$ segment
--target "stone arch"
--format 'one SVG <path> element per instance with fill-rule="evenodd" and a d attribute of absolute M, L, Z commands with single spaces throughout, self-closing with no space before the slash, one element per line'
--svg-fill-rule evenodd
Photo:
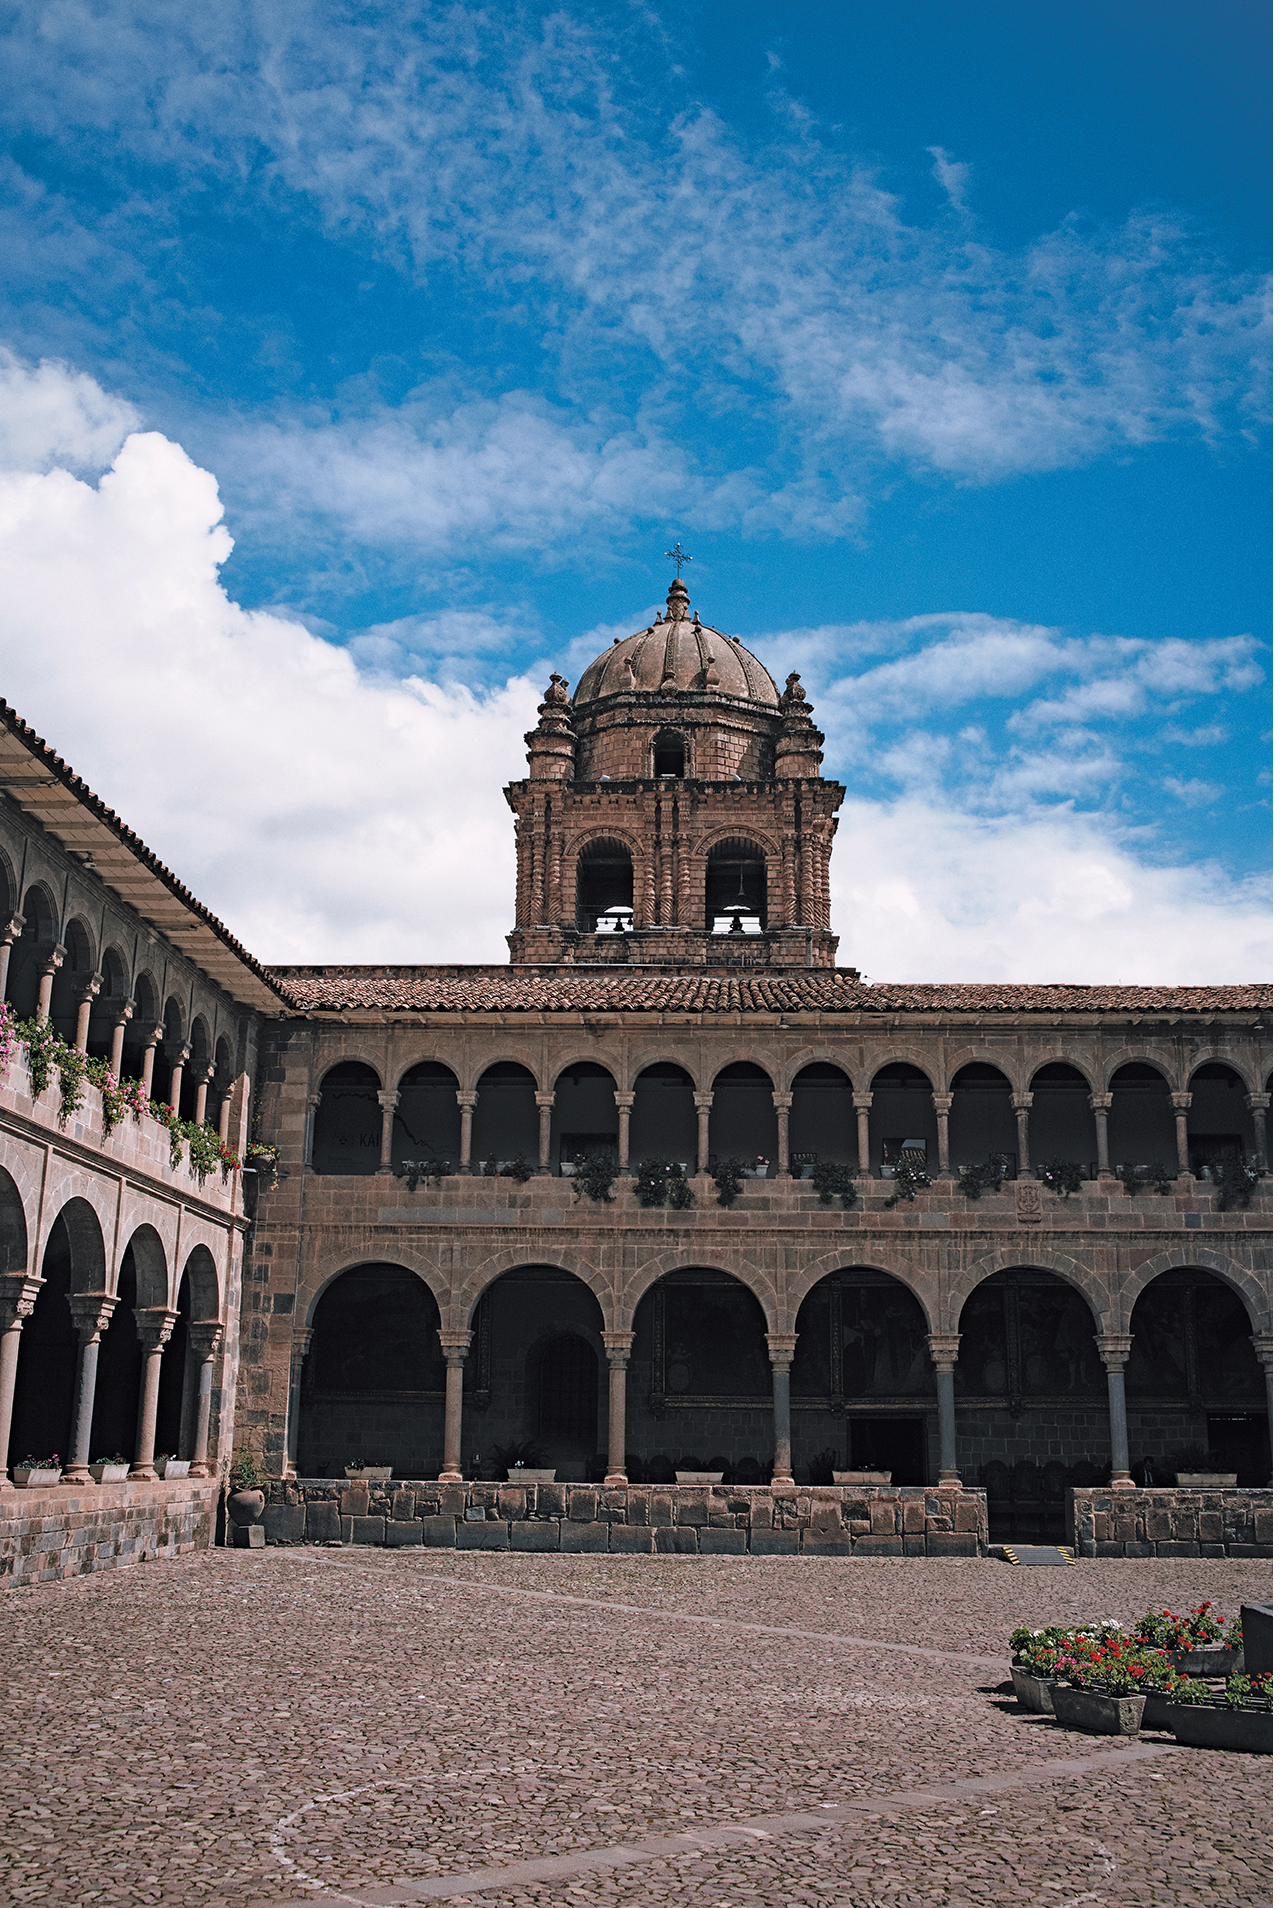
<path fill-rule="evenodd" d="M 564 1055 L 555 1051 L 549 1055 L 546 1069 L 554 1090 L 558 1080 L 576 1067 L 597 1067 L 610 1076 L 614 1089 L 619 1091 L 617 1069 L 598 1054 L 585 1051 L 579 1044 L 565 1049 Z"/>
<path fill-rule="evenodd" d="M 1014 1075 L 1017 1070 L 1011 1053 L 1002 1053 L 981 1045 L 959 1049 L 951 1052 L 946 1072 L 947 1086 L 944 1090 L 952 1091 L 956 1077 L 969 1066 L 978 1065 L 990 1067 L 1002 1074 L 1010 1089 L 1014 1090 Z"/>
<path fill-rule="evenodd" d="M 392 1464 L 398 1476 L 431 1476 L 439 1469 L 443 1416 L 430 1399 L 444 1399 L 445 1365 L 439 1339 L 440 1307 L 429 1284 L 408 1267 L 374 1256 L 349 1266 L 328 1280 L 309 1307 L 309 1335 L 297 1406 L 299 1468 L 310 1475 L 339 1474 L 354 1455 L 378 1464 Z"/>
<path fill-rule="evenodd" d="M 656 1047 L 634 1052 L 630 1045 L 629 1060 L 626 1076 L 626 1090 L 634 1092 L 640 1075 L 652 1066 L 665 1065 L 677 1067 L 690 1079 L 693 1091 L 707 1090 L 702 1083 L 704 1070 L 697 1054 L 676 1046 Z"/>
<path fill-rule="evenodd" d="M 1229 1057 L 1223 1047 L 1208 1043 L 1195 1049 L 1187 1057 L 1182 1085 L 1185 1090 L 1189 1090 L 1195 1075 L 1204 1067 L 1210 1064 L 1222 1066 L 1237 1074 L 1247 1090 L 1253 1090 L 1249 1076 L 1254 1072 L 1249 1063 L 1252 1057 L 1246 1049 L 1236 1049 L 1233 1059 Z"/>
<path fill-rule="evenodd" d="M 758 847 L 767 859 L 780 857 L 782 851 L 779 839 L 750 824 L 736 822 L 719 825 L 700 836 L 696 836 L 692 843 L 692 858 L 710 856 L 717 847 L 727 843 L 746 842 Z"/>
<path fill-rule="evenodd" d="M 778 845 L 768 844 L 756 830 L 730 828 L 715 832 L 692 857 L 692 897 L 702 889 L 704 931 L 710 934 L 761 932 L 771 924 L 771 864 L 780 860 Z M 756 930 L 743 928 L 744 920 L 756 921 Z M 718 921 L 730 922 L 730 928 L 717 926 Z"/>
<path fill-rule="evenodd" d="M 1120 1045 L 1111 1049 L 1100 1062 L 1098 1073 L 1105 1091 L 1109 1091 L 1114 1077 L 1123 1066 L 1143 1064 L 1159 1074 L 1169 1089 L 1179 1091 L 1179 1074 L 1174 1061 L 1170 1056 L 1163 1056 L 1146 1049 L 1142 1050 Z"/>
<path fill-rule="evenodd" d="M 1269 1333 L 1272 1329 L 1272 1309 L 1269 1285 L 1261 1274 L 1222 1253 L 1207 1250 L 1192 1242 L 1188 1249 L 1175 1248 L 1155 1255 L 1129 1271 L 1120 1284 L 1116 1299 L 1119 1330 L 1125 1332 L 1129 1329 L 1132 1312 L 1139 1295 L 1151 1281 L 1165 1271 L 1193 1269 L 1207 1271 L 1221 1279 L 1235 1292 L 1245 1307 L 1254 1333 Z"/>
<path fill-rule="evenodd" d="M 25 1204 L 19 1185 L 9 1170 L 0 1166 L 0 1272 L 8 1274 L 21 1274 L 27 1270 L 29 1236 Z"/>
<path fill-rule="evenodd" d="M 18 910 L 18 883 L 15 865 L 5 848 L 0 847 L 0 913 L 6 923 Z"/>
<path fill-rule="evenodd" d="M 373 1175 L 380 1166 L 383 1119 L 378 1097 L 381 1087 L 381 1074 L 367 1062 L 345 1058 L 330 1065 L 321 1077 L 312 1129 L 312 1167 L 317 1174 Z"/>
<path fill-rule="evenodd" d="M 758 1062 L 738 1058 L 725 1063 L 714 1076 L 709 1126 L 710 1160 L 738 1158 L 747 1162 L 768 1161 L 773 1172 L 787 1172 L 787 1159 L 779 1160 L 779 1125 L 772 1097 L 778 1089 L 776 1075 Z"/>
<path fill-rule="evenodd" d="M 422 1059 L 403 1069 L 397 1081 L 398 1100 L 393 1119 L 392 1165 L 394 1173 L 405 1170 L 410 1161 L 419 1164 L 429 1161 L 455 1168 L 459 1155 L 461 1135 L 461 1111 L 458 1101 L 459 1080 L 455 1069 L 436 1058 Z"/>
<path fill-rule="evenodd" d="M 784 1063 L 781 1068 L 781 1077 L 786 1081 L 782 1090 L 791 1090 L 798 1074 L 811 1065 L 831 1065 L 845 1074 L 854 1092 L 855 1088 L 855 1071 L 849 1054 L 838 1048 L 826 1046 L 815 1046 L 803 1049 Z"/>
<path fill-rule="evenodd" d="M 46 1232 L 38 1266 L 42 1282 L 18 1340 L 9 1449 L 3 1456 L 8 1464 L 29 1454 L 39 1457 L 66 1453 L 78 1369 L 78 1339 L 69 1300 L 74 1291 L 77 1271 L 84 1277 L 84 1233 L 95 1224 L 92 1213 L 78 1215 L 73 1204 L 59 1212 Z M 82 1233 L 74 1252 L 66 1215 Z"/>
<path fill-rule="evenodd" d="M 760 1068 L 770 1079 L 773 1091 L 783 1091 L 784 1062 L 768 1045 L 760 1045 L 751 1033 L 742 1040 L 732 1037 L 729 1041 L 719 1037 L 715 1053 L 706 1066 L 709 1089 L 713 1087 L 718 1076 L 731 1066 L 749 1064 Z"/>
<path fill-rule="evenodd" d="M 871 1096 L 869 1127 L 871 1169 L 875 1175 L 891 1173 L 902 1161 L 911 1161 L 934 1176 L 939 1172 L 938 1126 L 934 1106 L 937 1074 L 915 1061 L 898 1058 L 885 1060 L 870 1074 L 869 1089 Z"/>
<path fill-rule="evenodd" d="M 695 1171 L 698 1158 L 698 1121 L 694 1099 L 697 1079 L 683 1062 L 666 1056 L 652 1056 L 633 1073 L 628 1086 L 634 1097 L 631 1111 L 630 1152 L 634 1164 L 654 1156 L 685 1163 L 689 1172 Z"/>
<path fill-rule="evenodd" d="M 575 874 L 575 928 L 584 935 L 600 932 L 599 921 L 608 918 L 621 933 L 631 927 L 634 917 L 637 866 L 642 852 L 628 833 L 604 828 L 583 834 L 566 859 Z"/>
<path fill-rule="evenodd" d="M 476 1080 L 477 1099 L 473 1115 L 471 1154 L 474 1168 L 481 1168 L 492 1155 L 499 1163 L 521 1157 L 534 1166 L 539 1158 L 539 1118 L 535 1095 L 540 1090 L 538 1076 L 525 1059 L 492 1059 Z"/>
<path fill-rule="evenodd" d="M 1091 1101 L 1096 1090 L 1090 1073 L 1076 1059 L 1046 1059 L 1027 1073 L 1032 1103 L 1028 1117 L 1028 1143 L 1030 1160 L 1036 1174 L 1040 1166 L 1060 1158 L 1086 1168 L 1098 1164 L 1096 1126 Z"/>
<path fill-rule="evenodd" d="M 588 1259 L 568 1250 L 560 1251 L 541 1249 L 537 1256 L 518 1247 L 506 1247 L 493 1254 L 470 1271 L 451 1298 L 448 1321 L 443 1306 L 443 1322 L 464 1329 L 471 1325 L 479 1302 L 488 1290 L 505 1274 L 536 1266 L 544 1266 L 570 1274 L 588 1288 L 598 1303 L 605 1326 L 609 1328 L 614 1308 L 613 1289 L 608 1275 Z"/>
<path fill-rule="evenodd" d="M 360 1065 L 365 1067 L 376 1076 L 380 1091 L 384 1086 L 384 1057 L 381 1049 L 372 1051 L 363 1044 L 350 1046 L 345 1042 L 337 1051 L 327 1052 L 323 1063 L 314 1076 L 313 1091 L 321 1091 L 327 1076 L 341 1066 Z"/>
<path fill-rule="evenodd" d="M 208 1245 L 200 1242 L 189 1251 L 183 1270 L 183 1277 L 188 1281 L 191 1294 L 191 1315 L 194 1322 L 211 1322 L 220 1320 L 222 1315 L 221 1287 L 215 1258 Z"/>
<path fill-rule="evenodd" d="M 554 1173 L 582 1156 L 618 1160 L 618 1110 L 615 1103 L 616 1075 L 603 1061 L 587 1058 L 574 1060 L 561 1067 L 555 1077 L 550 1123 L 551 1169 Z"/>
<path fill-rule="evenodd" d="M 802 1177 L 819 1162 L 830 1161 L 854 1168 L 858 1166 L 858 1128 L 849 1069 L 830 1059 L 811 1059 L 790 1074 L 788 1091 L 791 1103 L 788 1110 L 788 1158 L 780 1161 L 780 1170 Z"/>
<path fill-rule="evenodd" d="M 795 1331 L 797 1315 L 806 1296 L 834 1272 L 864 1270 L 884 1273 L 906 1287 L 921 1306 L 929 1335 L 948 1329 L 938 1323 L 939 1301 L 935 1281 L 909 1261 L 884 1252 L 875 1257 L 864 1251 L 859 1255 L 849 1246 L 828 1253 L 812 1262 L 789 1282 L 780 1315 L 782 1331 Z"/>
<path fill-rule="evenodd" d="M 448 1322 L 450 1301 L 449 1287 L 436 1268 L 419 1261 L 400 1244 L 381 1240 L 377 1242 L 382 1256 L 375 1261 L 349 1247 L 339 1249 L 312 1266 L 302 1277 L 296 1301 L 296 1329 L 310 1328 L 314 1321 L 317 1303 L 331 1285 L 345 1273 L 375 1262 L 410 1272 L 426 1286 L 436 1302 L 444 1324 Z"/>
<path fill-rule="evenodd" d="M 21 910 L 25 925 L 12 949 L 6 984 L 6 997 L 19 1020 L 32 1018 L 36 1013 L 43 970 L 51 952 L 58 943 L 58 908 L 52 893 L 43 881 L 37 880 L 28 884 L 23 896 Z"/>
<path fill-rule="evenodd" d="M 725 1251 L 701 1252 L 696 1245 L 660 1253 L 640 1266 L 627 1280 L 617 1302 L 617 1328 L 625 1330 L 632 1329 L 638 1305 L 651 1288 L 671 1272 L 700 1270 L 721 1272 L 747 1287 L 757 1299 L 765 1316 L 768 1333 L 784 1329 L 779 1322 L 782 1310 L 776 1290 L 765 1272 L 740 1258 L 731 1263 Z"/>
<path fill-rule="evenodd" d="M 55 1154 L 51 1158 L 43 1205 L 44 1213 L 57 1215 L 68 1204 L 82 1205 L 90 1209 L 100 1238 L 106 1240 L 115 1232 L 115 1188 L 96 1173 L 72 1161 L 61 1159 Z M 104 1261 L 104 1280 L 97 1289 L 105 1289 L 106 1270 Z"/>
<path fill-rule="evenodd" d="M 857 1070 L 855 1085 L 858 1092 L 870 1091 L 877 1074 L 887 1069 L 902 1065 L 914 1067 L 926 1075 L 933 1092 L 941 1092 L 938 1053 L 917 1046 L 910 1040 L 897 1040 L 892 1048 L 875 1053 L 863 1069 Z"/>
<path fill-rule="evenodd" d="M 396 1091 L 400 1091 L 407 1076 L 422 1066 L 432 1066 L 442 1068 L 452 1076 L 456 1083 L 456 1090 L 460 1083 L 459 1071 L 455 1065 L 443 1059 L 437 1053 L 418 1054 L 399 1069 L 395 1082 Z"/>
<path fill-rule="evenodd" d="M 1020 1072 L 1019 1091 L 1032 1091 L 1035 1076 L 1044 1068 L 1056 1066 L 1068 1066 L 1081 1075 L 1090 1093 L 1101 1092 L 1100 1075 L 1085 1046 L 1061 1040 L 1053 1041 L 1026 1050 Z"/>
<path fill-rule="evenodd" d="M 482 1078 L 497 1065 L 518 1066 L 531 1075 L 538 1091 L 552 1090 L 546 1078 L 547 1069 L 540 1058 L 527 1049 L 514 1044 L 487 1048 L 479 1059 L 474 1059 L 466 1068 L 458 1069 L 463 1090 L 477 1091 Z"/>
<path fill-rule="evenodd" d="M 61 1221 L 65 1229 L 70 1255 L 70 1291 L 74 1294 L 105 1291 L 107 1287 L 106 1253 L 103 1228 L 99 1215 L 87 1199 L 74 1195 L 62 1205 L 56 1215 L 53 1224 Z"/>
<path fill-rule="evenodd" d="M 124 1252 L 131 1251 L 136 1285 L 136 1306 L 140 1310 L 168 1307 L 170 1295 L 169 1268 L 165 1248 L 155 1227 L 145 1222 L 135 1227 L 126 1241 L 121 1255 L 123 1264 Z M 116 1289 L 119 1290 L 119 1268 L 117 1268 Z"/>
<path fill-rule="evenodd" d="M 945 1332 L 957 1333 L 964 1303 L 979 1286 L 996 1273 L 1026 1269 L 1053 1273 L 1074 1287 L 1087 1304 L 1099 1334 L 1115 1331 L 1116 1301 L 1107 1279 L 1068 1255 L 1037 1247 L 1012 1247 L 997 1250 L 974 1262 L 953 1277 L 943 1309 Z"/>

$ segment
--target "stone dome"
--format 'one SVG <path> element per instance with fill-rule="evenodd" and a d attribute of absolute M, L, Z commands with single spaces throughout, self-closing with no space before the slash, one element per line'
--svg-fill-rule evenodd
<path fill-rule="evenodd" d="M 648 628 L 617 642 L 592 662 L 582 676 L 573 699 L 577 709 L 606 697 L 636 693 L 709 692 L 777 710 L 780 693 L 765 667 L 742 644 L 699 622 L 698 612 L 691 609 L 686 588 L 678 578 L 671 587 L 665 613 Z"/>

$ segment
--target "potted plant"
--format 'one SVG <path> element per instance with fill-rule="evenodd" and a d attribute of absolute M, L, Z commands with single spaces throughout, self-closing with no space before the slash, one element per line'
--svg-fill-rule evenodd
<path fill-rule="evenodd" d="M 816 1162 L 811 1173 L 811 1180 L 820 1204 L 826 1206 L 831 1204 L 835 1196 L 840 1198 L 843 1208 L 849 1210 L 854 1206 L 857 1195 L 852 1168 L 848 1165 L 826 1160 Z"/>
<path fill-rule="evenodd" d="M 1272 1754 L 1272 1674 L 1257 1677 L 1234 1676 L 1227 1680 L 1224 1697 L 1217 1697 L 1205 1681 L 1184 1678 L 1176 1683 L 1168 1724 L 1180 1745 Z"/>
<path fill-rule="evenodd" d="M 13 1475 L 15 1486 L 20 1489 L 44 1489 L 58 1485 L 62 1472 L 62 1463 L 57 1453 L 47 1457 L 26 1456 L 15 1465 Z"/>
<path fill-rule="evenodd" d="M 1023 1708 L 1036 1713 L 1054 1714 L 1051 1692 L 1055 1678 L 1055 1666 L 1071 1633 L 1060 1626 L 1047 1626 L 1037 1631 L 1019 1626 L 1009 1638 L 1012 1655 L 1011 1676 L 1017 1698 Z"/>
<path fill-rule="evenodd" d="M 94 1481 L 100 1484 L 120 1482 L 127 1478 L 130 1466 L 128 1460 L 117 1454 L 110 1458 L 100 1458 L 91 1462 L 89 1468 Z"/>
<path fill-rule="evenodd" d="M 265 1479 L 252 1452 L 244 1446 L 235 1455 L 230 1466 L 228 1482 L 227 1512 L 232 1525 L 246 1527 L 256 1524 L 262 1517 L 266 1501 L 263 1486 Z"/>
<path fill-rule="evenodd" d="M 174 1479 L 188 1476 L 190 1469 L 190 1460 L 182 1460 L 161 1453 L 154 1458 L 154 1468 L 159 1479 Z"/>
<path fill-rule="evenodd" d="M 516 1482 L 555 1482 L 555 1467 L 548 1467 L 546 1453 L 532 1440 L 527 1440 L 493 1447 L 494 1475 Z"/>
<path fill-rule="evenodd" d="M 756 1156 L 750 1170 L 752 1176 L 763 1178 L 767 1176 L 770 1166 L 770 1159 L 766 1156 Z"/>
<path fill-rule="evenodd" d="M 1068 1639 L 1054 1665 L 1056 1679 L 1051 1691 L 1053 1710 L 1061 1725 L 1099 1734 L 1135 1735 L 1141 1726 L 1146 1708 L 1145 1686 L 1164 1677 L 1168 1664 L 1166 1656 L 1144 1648 L 1118 1631 L 1089 1636 L 1085 1634 Z"/>
<path fill-rule="evenodd" d="M 1229 1677 L 1243 1669 L 1241 1618 L 1230 1621 L 1216 1616 L 1209 1601 L 1205 1600 L 1185 1618 L 1169 1611 L 1147 1611 L 1137 1624 L 1137 1634 L 1151 1647 L 1166 1652 L 1177 1675 L 1197 1677 Z"/>

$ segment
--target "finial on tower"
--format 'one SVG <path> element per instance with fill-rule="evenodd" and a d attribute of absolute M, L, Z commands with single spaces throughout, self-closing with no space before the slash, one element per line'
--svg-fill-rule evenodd
<path fill-rule="evenodd" d="M 683 566 L 694 559 L 683 550 L 679 539 L 671 550 L 665 551 L 665 556 L 674 563 L 677 569 L 679 578 Z"/>

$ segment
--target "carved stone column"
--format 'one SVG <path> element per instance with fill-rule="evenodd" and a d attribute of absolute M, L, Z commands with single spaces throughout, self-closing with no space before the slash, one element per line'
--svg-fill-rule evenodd
<path fill-rule="evenodd" d="M 63 1482 L 86 1483 L 92 1481 L 89 1469 L 90 1445 L 96 1386 L 96 1377 L 101 1336 L 109 1324 L 117 1303 L 116 1298 L 105 1293 L 69 1294 L 68 1303 L 79 1340 L 79 1355 L 76 1394 L 69 1440 L 68 1462 L 63 1471 Z"/>
<path fill-rule="evenodd" d="M 123 1045 L 127 1026 L 132 1017 L 134 1005 L 133 1001 L 124 1001 L 117 1006 L 113 1019 L 113 1031 L 109 1065 L 112 1075 L 119 1081 L 123 1060 Z"/>
<path fill-rule="evenodd" d="M 159 1045 L 164 1035 L 164 1025 L 156 1025 L 151 1030 L 148 1038 L 144 1041 L 142 1060 L 141 1083 L 146 1097 L 150 1102 L 154 1097 L 153 1085 L 155 1061 Z"/>
<path fill-rule="evenodd" d="M 286 1439 L 282 1475 L 284 1479 L 297 1476 L 297 1456 L 301 1411 L 301 1381 L 313 1334 L 311 1327 L 299 1327 L 292 1333 L 289 1378 L 289 1391 L 286 1419 Z"/>
<path fill-rule="evenodd" d="M 168 1103 L 171 1111 L 176 1113 L 180 1110 L 183 1074 L 186 1063 L 190 1057 L 190 1047 L 183 1044 L 171 1050 L 167 1050 L 166 1056 L 170 1065 L 170 1074 Z"/>
<path fill-rule="evenodd" d="M 394 1124 L 396 1109 L 399 1102 L 399 1092 L 393 1091 L 379 1091 L 377 1097 L 382 1113 L 379 1172 L 390 1175 L 392 1171 L 392 1150 L 394 1135 Z"/>
<path fill-rule="evenodd" d="M 631 1112 L 635 1099 L 635 1094 L 616 1092 L 614 1097 L 618 1112 L 618 1149 L 619 1169 L 621 1174 L 628 1172 L 630 1160 L 630 1128 Z"/>
<path fill-rule="evenodd" d="M 774 1443 L 772 1484 L 776 1486 L 792 1485 L 790 1370 L 798 1336 L 794 1333 L 766 1333 L 769 1360 L 772 1368 Z"/>
<path fill-rule="evenodd" d="M 697 1172 L 704 1173 L 708 1172 L 709 1152 L 709 1120 L 714 1094 L 697 1092 L 693 1096 L 697 1114 L 698 1130 L 697 1153 Z"/>
<path fill-rule="evenodd" d="M 191 1455 L 190 1477 L 206 1477 L 212 1473 L 207 1459 L 212 1398 L 212 1382 L 214 1361 L 222 1342 L 222 1327 L 219 1323 L 200 1321 L 192 1324 L 189 1330 L 189 1344 L 198 1366 L 197 1408 Z M 295 1387 L 291 1374 L 291 1404 Z"/>
<path fill-rule="evenodd" d="M 930 1334 L 927 1340 L 936 1378 L 939 1433 L 940 1443 L 939 1484 L 961 1482 L 957 1464 L 954 1372 L 960 1348 L 960 1334 Z"/>
<path fill-rule="evenodd" d="M 36 1013 L 36 1019 L 42 1021 L 48 1019 L 54 978 L 63 965 L 67 950 L 60 943 L 48 950 L 39 985 Z"/>
<path fill-rule="evenodd" d="M 1016 1114 L 1018 1146 L 1018 1177 L 1026 1180 L 1032 1177 L 1030 1165 L 1028 1131 L 1029 1116 L 1033 1103 L 1033 1096 L 1031 1092 L 1018 1093 L 1014 1092 L 1010 1095 L 1010 1102 Z"/>
<path fill-rule="evenodd" d="M 140 1392 L 135 1462 L 129 1474 L 130 1480 L 155 1481 L 154 1459 L 159 1386 L 163 1353 L 178 1317 L 178 1313 L 159 1306 L 136 1313 L 136 1330 L 144 1355 Z"/>
<path fill-rule="evenodd" d="M 1188 1138 L 1188 1115 L 1192 1100 L 1192 1093 L 1171 1091 L 1169 1095 L 1174 1115 L 1175 1123 L 1178 1174 L 1186 1175 L 1190 1173 Z"/>
<path fill-rule="evenodd" d="M 218 1130 L 220 1140 L 225 1146 L 229 1141 L 230 1124 L 234 1089 L 230 1083 L 220 1096 Z"/>
<path fill-rule="evenodd" d="M 470 1171 L 473 1114 L 477 1103 L 478 1093 L 474 1090 L 469 1092 L 461 1091 L 456 1092 L 456 1101 L 461 1110 L 459 1167 L 461 1172 Z"/>
<path fill-rule="evenodd" d="M 193 1114 L 193 1121 L 197 1126 L 204 1125 L 209 1085 L 213 1078 L 215 1070 L 213 1063 L 209 1063 L 196 1074 L 196 1093 Z"/>
<path fill-rule="evenodd" d="M 1111 1452 L 1111 1488 L 1134 1488 L 1130 1471 L 1124 1371 L 1133 1338 L 1128 1334 L 1096 1334 L 1096 1343 L 1107 1375 Z"/>
<path fill-rule="evenodd" d="M 1269 1172 L 1271 1152 L 1270 1146 L 1269 1119 L 1271 1098 L 1268 1094 L 1248 1095 L 1248 1107 L 1252 1114 L 1254 1126 L 1255 1150 L 1263 1170 Z"/>
<path fill-rule="evenodd" d="M 0 1001 L 4 1000 L 7 989 L 7 975 L 13 946 L 20 937 L 26 920 L 20 915 L 14 914 L 0 928 Z"/>
<path fill-rule="evenodd" d="M 441 1329 L 438 1333 L 446 1363 L 446 1382 L 443 1449 L 443 1464 L 438 1481 L 449 1483 L 462 1483 L 461 1455 L 462 1441 L 463 1370 L 472 1338 L 471 1329 L 451 1330 Z"/>
<path fill-rule="evenodd" d="M 932 1095 L 937 1124 L 938 1152 L 938 1176 L 942 1179 L 951 1179 L 953 1175 L 950 1167 L 949 1116 L 953 1097 L 951 1093 Z"/>
<path fill-rule="evenodd" d="M 21 1330 L 24 1323 L 31 1315 L 44 1282 L 41 1278 L 22 1273 L 0 1274 L 0 1489 L 12 1489 L 7 1472 L 7 1457 L 10 1438 Z"/>
<path fill-rule="evenodd" d="M 607 1355 L 609 1377 L 608 1410 L 608 1461 L 605 1485 L 615 1487 L 626 1485 L 628 1481 L 626 1470 L 626 1380 L 633 1336 L 633 1332 L 605 1329 L 602 1336 Z"/>
<path fill-rule="evenodd" d="M 777 1119 L 777 1171 L 781 1177 L 787 1177 L 790 1163 L 790 1138 L 789 1133 L 790 1113 L 793 1097 L 791 1092 L 785 1093 L 774 1093 L 772 1097 Z"/>
<path fill-rule="evenodd" d="M 1105 1092 L 1090 1095 L 1090 1106 L 1095 1117 L 1097 1166 L 1098 1177 L 1112 1176 L 1109 1156 L 1108 1115 L 1112 1100 L 1112 1093 Z"/>
<path fill-rule="evenodd" d="M 555 1092 L 536 1092 L 535 1098 L 539 1119 L 539 1169 L 542 1174 L 550 1171 L 551 1144 L 551 1121 L 556 1097 Z"/>
<path fill-rule="evenodd" d="M 1268 1429 L 1272 1448 L 1272 1332 L 1253 1333 L 1251 1342 L 1264 1371 L 1266 1392 Z"/>
<path fill-rule="evenodd" d="M 95 973 L 89 979 L 79 999 L 75 1039 L 75 1046 L 79 1051 L 87 1053 L 90 1021 L 93 1002 L 100 992 L 103 978 L 100 973 Z"/>
<path fill-rule="evenodd" d="M 314 1147 L 316 1114 L 322 1099 L 321 1093 L 317 1091 L 307 1095 L 305 1119 L 303 1168 L 306 1173 L 314 1171 L 313 1157 Z M 228 1117 L 230 1119 L 230 1090 L 224 1101 Z M 220 1108 L 220 1137 L 226 1137 L 222 1132 L 222 1111 Z"/>
<path fill-rule="evenodd" d="M 873 1099 L 872 1092 L 854 1092 L 851 1096 L 857 1119 L 858 1165 L 859 1176 L 867 1178 L 871 1175 L 869 1122 Z"/>

